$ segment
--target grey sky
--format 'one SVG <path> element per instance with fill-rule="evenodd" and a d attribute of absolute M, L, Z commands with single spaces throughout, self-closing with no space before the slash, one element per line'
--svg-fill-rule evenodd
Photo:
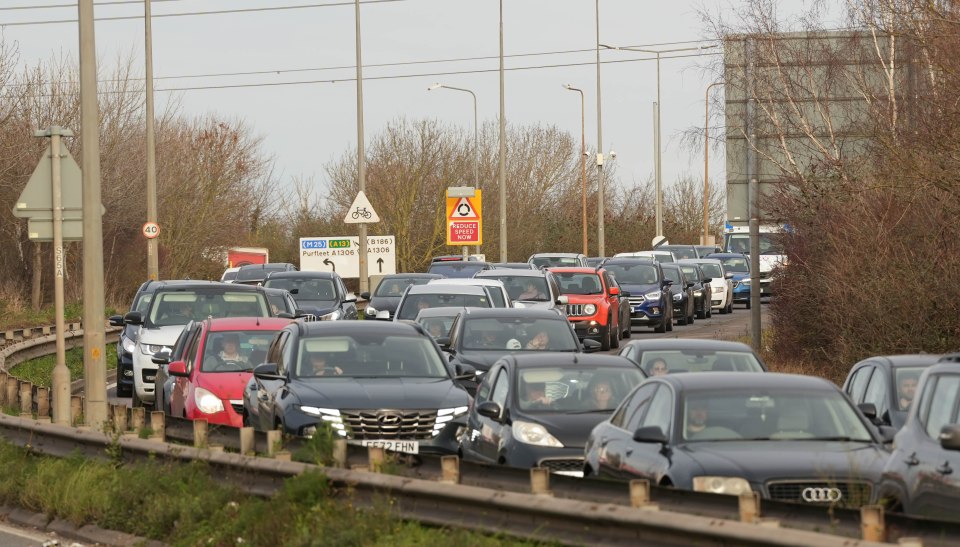
<path fill-rule="evenodd" d="M 153 0 L 155 88 L 161 89 L 345 79 L 341 82 L 177 91 L 186 114 L 212 112 L 245 120 L 265 141 L 265 150 L 273 155 L 285 181 L 298 176 L 324 181 L 323 165 L 356 144 L 356 93 L 354 81 L 354 7 L 348 0 Z M 472 106 L 469 94 L 447 90 L 426 91 L 435 82 L 472 89 L 478 96 L 480 122 L 495 120 L 499 112 L 498 45 L 498 0 L 404 0 L 361 5 L 366 140 L 400 115 L 413 119 L 431 117 L 472 130 Z M 579 138 L 580 96 L 561 87 L 568 82 L 585 90 L 587 146 L 596 146 L 595 0 L 504 0 L 504 39 L 506 55 L 579 50 L 586 52 L 506 58 L 506 68 L 542 65 L 579 65 L 506 72 L 506 114 L 510 124 L 555 124 Z M 652 106 L 656 94 L 654 61 L 609 63 L 601 66 L 604 149 L 616 148 L 620 184 L 648 180 L 653 167 Z M 666 185 L 685 172 L 702 178 L 702 152 L 681 147 L 678 135 L 684 129 L 703 126 L 703 94 L 712 77 L 699 68 L 712 58 L 687 51 L 695 57 L 661 61 L 663 177 Z M 696 41 L 705 36 L 696 10 L 705 0 L 600 0 L 600 42 L 615 45 L 665 44 L 654 48 L 692 47 L 697 43 L 666 45 L 673 42 Z M 129 20 L 96 22 L 96 38 L 102 73 L 110 69 L 119 52 L 132 52 L 142 59 L 143 43 L 142 1 L 123 5 L 96 5 L 96 17 L 139 16 Z M 75 58 L 78 47 L 76 23 L 3 27 L 4 38 L 18 42 L 24 66 L 62 52 Z M 0 10 L 0 23 L 76 19 L 76 7 L 52 9 Z M 225 14 L 161 17 L 166 14 L 336 3 L 340 6 Z M 0 6 L 68 5 L 69 0 L 4 0 Z M 375 64 L 489 56 L 481 60 L 379 67 Z M 603 62 L 653 57 L 640 53 L 601 51 Z M 192 78 L 163 77 L 272 70 L 269 74 Z M 723 176 L 723 154 L 711 154 L 711 178 Z M 174 95 L 169 91 L 157 91 L 157 111 Z M 326 71 L 274 72 L 321 67 L 346 67 Z M 436 74 L 478 70 L 471 74 Z"/>

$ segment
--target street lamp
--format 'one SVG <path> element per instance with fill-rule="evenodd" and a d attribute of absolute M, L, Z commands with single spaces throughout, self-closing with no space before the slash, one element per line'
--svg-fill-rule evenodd
<path fill-rule="evenodd" d="M 621 47 L 604 44 L 598 44 L 601 48 L 623 51 L 633 51 L 654 54 L 656 58 L 656 85 L 657 89 L 656 100 L 654 104 L 654 131 L 656 198 L 655 214 L 656 220 L 656 236 L 663 236 L 662 223 L 662 186 L 661 151 L 660 112 L 661 108 L 660 65 L 661 54 L 688 51 L 698 51 L 718 47 L 717 44 L 696 47 L 655 50 L 636 47 Z"/>
<path fill-rule="evenodd" d="M 476 94 L 472 91 L 468 89 L 445 85 L 440 83 L 435 83 L 427 88 L 428 91 L 442 88 L 469 93 L 473 97 L 474 125 L 474 186 L 479 186 L 479 150 L 478 133 L 477 110 L 477 103 Z M 462 251 L 465 258 L 468 254 L 468 247 L 464 246 Z M 477 251 L 479 254 L 479 245 Z"/>
<path fill-rule="evenodd" d="M 597 111 L 597 127 L 598 135 L 597 152 L 598 210 L 598 256 L 605 256 L 605 231 L 604 221 L 605 205 L 603 171 L 603 160 L 601 98 L 601 77 L 600 50 L 601 46 L 600 41 L 599 0 L 596 0 L 595 5 L 596 39 L 596 61 Z"/>
<path fill-rule="evenodd" d="M 704 193 L 703 206 L 704 210 L 703 215 L 703 236 L 702 245 L 708 245 L 709 227 L 709 180 L 708 176 L 709 172 L 709 97 L 710 89 L 715 86 L 724 84 L 723 80 L 709 84 L 705 92 L 705 117 L 704 140 Z"/>
<path fill-rule="evenodd" d="M 564 84 L 563 87 L 568 90 L 579 92 L 581 99 L 581 164 L 582 178 L 581 182 L 582 190 L 582 220 L 583 254 L 588 256 L 587 210 L 586 209 L 586 171 L 585 158 L 586 154 L 585 143 L 585 109 L 584 94 L 582 89 L 574 87 L 570 84 Z"/>

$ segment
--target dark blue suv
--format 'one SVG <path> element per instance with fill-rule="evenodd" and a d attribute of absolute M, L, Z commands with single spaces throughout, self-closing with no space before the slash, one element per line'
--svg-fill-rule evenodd
<path fill-rule="evenodd" d="M 747 310 L 751 308 L 750 293 L 751 282 L 750 267 L 750 261 L 747 255 L 740 253 L 713 253 L 706 256 L 705 258 L 717 259 L 721 261 L 725 271 L 733 274 L 733 302 L 745 304 Z"/>
<path fill-rule="evenodd" d="M 665 278 L 660 264 L 654 260 L 634 258 L 610 258 L 603 263 L 603 267 L 612 274 L 622 289 L 630 294 L 629 298 L 631 326 L 642 326 L 654 328 L 655 332 L 662 333 L 673 330 L 673 306 L 669 289 L 672 282 Z"/>

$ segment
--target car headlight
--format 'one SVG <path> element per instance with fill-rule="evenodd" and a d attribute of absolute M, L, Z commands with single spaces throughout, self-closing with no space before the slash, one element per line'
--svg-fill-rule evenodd
<path fill-rule="evenodd" d="M 149 356 L 152 356 L 159 352 L 163 350 L 171 350 L 167 346 L 151 344 L 140 344 L 140 348 L 142 353 Z"/>
<path fill-rule="evenodd" d="M 318 319 L 322 321 L 339 320 L 342 316 L 342 311 L 338 309 L 331 312 L 325 315 L 319 317 Z"/>
<path fill-rule="evenodd" d="M 127 338 L 122 338 L 122 347 L 124 351 L 131 354 L 135 351 L 136 347 L 136 343 L 131 339 Z"/>
<path fill-rule="evenodd" d="M 650 300 L 659 300 L 661 297 L 661 291 L 652 291 L 654 292 L 646 293 L 644 296 L 645 299 Z"/>
<path fill-rule="evenodd" d="M 203 388 L 197 387 L 194 393 L 194 397 L 197 408 L 203 413 L 210 414 L 223 411 L 224 407 L 221 399 L 211 392 Z"/>
<path fill-rule="evenodd" d="M 534 423 L 519 421 L 514 421 L 512 427 L 513 436 L 519 441 L 528 444 L 551 447 L 563 447 L 563 444 L 548 432 L 542 425 Z"/>
<path fill-rule="evenodd" d="M 588 315 L 593 315 L 596 311 L 596 305 L 592 304 L 586 304 L 584 307 L 584 313 Z"/>
<path fill-rule="evenodd" d="M 738 496 L 752 492 L 750 485 L 744 478 L 738 477 L 708 476 L 699 476 L 693 478 L 693 491 L 732 495 Z"/>
<path fill-rule="evenodd" d="M 678 293 L 673 295 L 673 300 L 679 302 L 677 301 L 681 301 L 683 296 L 683 293 Z"/>
<path fill-rule="evenodd" d="M 369 317 L 371 316 L 375 316 L 378 312 L 378 310 L 368 305 L 365 309 L 365 315 Z"/>
<path fill-rule="evenodd" d="M 306 414 L 320 418 L 334 429 L 337 430 L 340 436 L 346 436 L 346 432 L 339 409 L 332 409 L 300 405 L 300 410 Z"/>
<path fill-rule="evenodd" d="M 446 426 L 446 423 L 453 420 L 457 417 L 466 414 L 468 410 L 468 406 L 463 406 L 459 407 L 438 409 L 437 416 L 432 435 L 434 436 L 438 435 Z"/>
<path fill-rule="evenodd" d="M 694 291 L 694 295 L 697 296 L 697 297 L 702 296 L 703 292 L 702 290 L 696 290 L 698 291 Z"/>
<path fill-rule="evenodd" d="M 740 283 L 744 285 L 750 285 L 751 280 L 752 279 L 748 277 L 741 280 Z"/>

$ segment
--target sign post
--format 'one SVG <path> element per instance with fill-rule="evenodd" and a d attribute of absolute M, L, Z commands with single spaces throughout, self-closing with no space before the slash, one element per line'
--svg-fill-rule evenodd
<path fill-rule="evenodd" d="M 469 254 L 469 245 L 482 245 L 482 191 L 471 187 L 448 187 L 446 193 L 447 245 L 463 245 L 463 256 L 465 261 Z"/>

